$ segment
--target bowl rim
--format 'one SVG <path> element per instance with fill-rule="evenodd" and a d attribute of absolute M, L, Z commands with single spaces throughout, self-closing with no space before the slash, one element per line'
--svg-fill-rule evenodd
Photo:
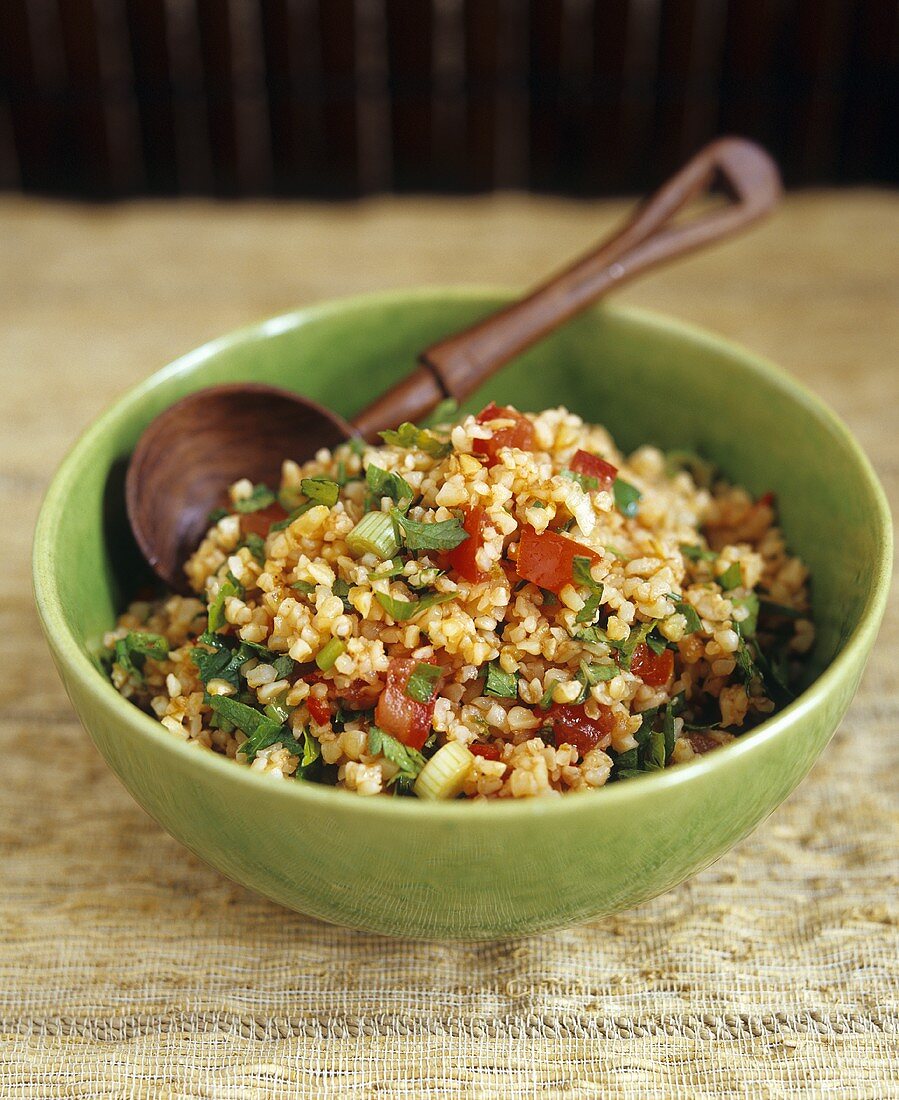
<path fill-rule="evenodd" d="M 498 286 L 452 285 L 393 289 L 324 300 L 243 326 L 209 341 L 179 357 L 128 389 L 83 431 L 67 453 L 46 489 L 35 528 L 32 562 L 32 581 L 36 605 L 47 642 L 60 665 L 75 678 L 97 706 L 158 747 L 234 783 L 248 783 L 273 797 L 280 795 L 335 811 L 452 821 L 577 813 L 588 805 L 614 807 L 646 792 L 668 790 L 704 778 L 781 737 L 788 729 L 825 703 L 858 662 L 863 666 L 884 615 L 891 579 L 892 523 L 886 496 L 870 462 L 849 428 L 823 401 L 774 362 L 732 340 L 690 323 L 644 308 L 603 302 L 595 309 L 736 358 L 780 388 L 820 420 L 846 445 L 874 500 L 881 551 L 864 608 L 838 655 L 796 699 L 741 737 L 696 760 L 605 787 L 596 802 L 579 797 L 435 802 L 398 798 L 362 798 L 316 782 L 275 783 L 265 775 L 212 751 L 200 752 L 188 742 L 176 738 L 159 723 L 120 694 L 85 653 L 66 621 L 55 568 L 54 518 L 65 506 L 67 490 L 82 459 L 96 440 L 131 407 L 169 379 L 181 375 L 230 346 L 249 340 L 264 339 L 332 314 L 417 300 L 484 301 L 513 297 L 518 292 Z"/>

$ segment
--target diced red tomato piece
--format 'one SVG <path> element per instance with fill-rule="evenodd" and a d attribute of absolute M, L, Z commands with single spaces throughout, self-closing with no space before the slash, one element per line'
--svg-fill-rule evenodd
<path fill-rule="evenodd" d="M 644 683 L 650 686 L 661 686 L 667 683 L 673 673 L 674 667 L 674 656 L 672 651 L 666 648 L 660 654 L 656 654 L 644 643 L 640 643 L 635 649 L 631 663 L 631 671 L 642 679 Z"/>
<path fill-rule="evenodd" d="M 469 750 L 473 755 L 492 760 L 499 760 L 501 756 L 501 752 L 499 746 L 492 744 L 475 743 L 468 745 Z"/>
<path fill-rule="evenodd" d="M 330 721 L 331 715 L 330 708 L 326 700 L 310 694 L 306 701 L 310 715 L 318 725 L 325 725 Z"/>
<path fill-rule="evenodd" d="M 583 450 L 577 450 L 574 455 L 569 465 L 570 470 L 585 476 L 597 479 L 600 489 L 611 489 L 618 472 L 616 467 L 601 458 Z"/>
<path fill-rule="evenodd" d="M 391 661 L 387 674 L 386 686 L 379 696 L 375 711 L 375 724 L 408 746 L 417 749 L 421 749 L 430 733 L 435 703 L 433 699 L 427 704 L 420 703 L 408 696 L 405 689 L 416 662 L 406 658 L 396 658 Z"/>
<path fill-rule="evenodd" d="M 483 528 L 486 518 L 486 511 L 481 505 L 464 508 L 462 525 L 469 537 L 446 554 L 447 563 L 465 579 L 473 583 L 477 583 L 485 579 L 489 575 L 478 568 L 476 560 L 477 553 L 483 544 Z"/>
<path fill-rule="evenodd" d="M 372 684 L 364 680 L 359 679 L 351 682 L 348 687 L 339 692 L 340 701 L 350 709 L 357 710 L 370 709 L 375 705 L 381 690 L 377 684 Z"/>
<path fill-rule="evenodd" d="M 565 743 L 570 744 L 577 749 L 581 757 L 594 748 L 604 748 L 608 746 L 614 726 L 614 716 L 609 708 L 601 706 L 599 715 L 596 719 L 588 718 L 584 705 L 577 706 L 556 704 L 549 711 L 549 717 L 553 720 L 554 738 L 557 745 Z"/>
<path fill-rule="evenodd" d="M 759 498 L 757 502 L 758 505 L 764 505 L 769 507 L 773 507 L 775 503 L 776 497 L 775 493 L 772 491 L 768 491 Z"/>
<path fill-rule="evenodd" d="M 507 407 L 499 407 L 492 402 L 476 416 L 477 422 L 482 424 L 500 418 L 515 421 L 512 426 L 494 431 L 490 439 L 473 441 L 473 449 L 475 453 L 485 456 L 485 464 L 489 466 L 496 465 L 499 449 L 510 447 L 527 451 L 534 450 L 534 427 L 530 420 L 521 414 Z"/>
<path fill-rule="evenodd" d="M 241 532 L 245 536 L 252 533 L 264 538 L 268 535 L 271 525 L 286 518 L 288 513 L 277 501 L 265 508 L 254 512 L 241 514 L 240 519 Z"/>
<path fill-rule="evenodd" d="M 525 527 L 520 541 L 516 569 L 519 577 L 558 594 L 566 584 L 573 584 L 573 561 L 575 557 L 582 556 L 589 558 L 591 563 L 600 560 L 599 554 L 556 532 L 550 531 L 539 534 L 529 527 Z"/>

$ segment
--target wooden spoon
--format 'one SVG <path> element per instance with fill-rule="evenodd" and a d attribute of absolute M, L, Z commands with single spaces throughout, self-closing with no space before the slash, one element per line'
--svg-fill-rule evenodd
<path fill-rule="evenodd" d="M 277 486 L 284 457 L 302 461 L 355 435 L 373 442 L 381 430 L 421 418 L 448 396 L 462 401 L 498 369 L 610 290 L 653 267 L 741 230 L 772 210 L 782 193 L 775 163 L 761 148 L 745 139 L 725 136 L 704 148 L 639 208 L 619 232 L 524 297 L 456 335 L 443 339 L 420 354 L 417 369 L 349 421 L 312 400 L 278 388 L 251 382 L 212 386 L 183 398 L 154 419 L 137 442 L 126 476 L 126 505 L 137 544 L 158 576 L 173 590 L 187 591 L 183 564 L 205 532 L 208 513 L 222 501 L 225 488 L 240 477 Z M 708 192 L 719 177 L 731 201 L 677 225 L 673 218 L 692 200 Z"/>

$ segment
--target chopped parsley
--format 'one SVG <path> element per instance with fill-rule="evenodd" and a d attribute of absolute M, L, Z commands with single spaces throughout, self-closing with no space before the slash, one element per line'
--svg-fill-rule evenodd
<path fill-rule="evenodd" d="M 594 580 L 591 573 L 591 559 L 585 556 L 575 556 L 572 565 L 572 574 L 574 583 L 588 587 L 591 593 L 585 602 L 584 606 L 576 615 L 575 622 L 592 624 L 598 616 L 603 594 L 603 585 Z"/>
<path fill-rule="evenodd" d="M 300 505 L 292 511 L 283 519 L 275 522 L 270 526 L 269 531 L 274 532 L 284 530 L 289 526 L 297 519 L 315 506 L 315 501 L 309 500 Z"/>
<path fill-rule="evenodd" d="M 275 744 L 279 743 L 293 755 L 303 756 L 304 749 L 284 726 L 261 713 L 254 708 L 235 699 L 225 696 L 210 696 L 205 700 L 215 713 L 246 734 L 247 739 L 237 750 L 246 756 L 248 762 L 252 762 L 258 752 Z"/>
<path fill-rule="evenodd" d="M 368 733 L 368 750 L 371 755 L 382 755 L 397 766 L 399 770 L 396 776 L 389 781 L 388 785 L 396 783 L 403 779 L 407 781 L 415 779 L 426 763 L 425 757 L 418 751 L 407 746 L 378 727 L 372 724 Z"/>
<path fill-rule="evenodd" d="M 695 608 L 681 597 L 673 593 L 669 593 L 666 598 L 675 606 L 675 613 L 681 614 L 686 619 L 686 624 L 685 633 L 691 634 L 701 630 L 702 626 L 701 620 Z"/>
<path fill-rule="evenodd" d="M 265 542 L 263 538 L 254 532 L 250 532 L 238 545 L 238 549 L 245 547 L 250 550 L 250 552 L 258 564 L 262 565 L 265 561 Z"/>
<path fill-rule="evenodd" d="M 276 499 L 275 493 L 262 482 L 254 486 L 251 493 L 247 496 L 234 501 L 234 510 L 243 514 L 259 511 L 275 503 Z"/>
<path fill-rule="evenodd" d="M 294 671 L 295 663 L 287 654 L 277 654 L 258 644 L 225 637 L 207 632 L 201 634 L 198 640 L 201 645 L 192 648 L 190 655 L 197 669 L 200 680 L 205 684 L 216 679 L 224 680 L 236 688 L 240 686 L 239 669 L 254 656 L 275 668 L 276 679 L 288 678 Z M 202 646 L 211 647 L 211 651 Z"/>
<path fill-rule="evenodd" d="M 641 491 L 631 484 L 616 476 L 612 489 L 616 505 L 621 513 L 628 517 L 636 516 L 638 509 L 638 503 L 642 496 Z"/>
<path fill-rule="evenodd" d="M 402 502 L 411 502 L 415 495 L 410 485 L 399 474 L 389 472 L 371 463 L 366 469 L 366 482 L 373 496 L 379 500 L 384 497 L 388 497 L 398 504 Z"/>
<path fill-rule="evenodd" d="M 561 471 L 561 476 L 576 483 L 586 492 L 594 491 L 599 488 L 599 482 L 598 478 L 591 476 L 582 474 L 566 468 Z"/>
<path fill-rule="evenodd" d="M 717 579 L 719 584 L 723 590 L 729 591 L 743 584 L 742 570 L 739 562 L 733 562 Z"/>
<path fill-rule="evenodd" d="M 716 560 L 718 556 L 716 552 L 702 547 L 699 545 L 680 544 L 680 550 L 684 557 L 695 562 L 702 561 L 712 561 Z"/>
<path fill-rule="evenodd" d="M 484 691 L 485 695 L 501 698 L 518 698 L 518 672 L 507 673 L 503 670 L 498 661 L 491 661 L 487 667 L 487 673 Z"/>
<path fill-rule="evenodd" d="M 435 693 L 437 683 L 443 674 L 443 668 L 419 661 L 414 667 L 405 686 L 405 693 L 408 697 L 421 704 L 426 704 L 430 702 Z"/>
<path fill-rule="evenodd" d="M 227 598 L 232 597 L 242 598 L 244 591 L 243 587 L 231 578 L 230 580 L 223 581 L 216 596 L 210 604 L 208 610 L 208 633 L 215 633 L 226 625 L 225 612 L 225 602 Z"/>
<path fill-rule="evenodd" d="M 229 510 L 223 507 L 218 507 L 209 512 L 206 521 L 209 526 L 217 525 L 220 520 L 226 517 L 230 514 Z"/>
<path fill-rule="evenodd" d="M 402 540 L 408 550 L 451 550 L 458 546 L 470 536 L 463 528 L 461 518 L 455 517 L 448 520 L 431 523 L 422 523 L 412 520 L 396 510 L 391 514 L 401 530 Z"/>
<path fill-rule="evenodd" d="M 379 434 L 385 443 L 407 449 L 416 448 L 437 459 L 445 457 L 452 449 L 452 444 L 448 441 L 443 441 L 430 430 L 418 427 L 410 422 L 404 422 L 395 430 L 382 431 Z"/>
<path fill-rule="evenodd" d="M 415 601 L 408 601 L 389 596 L 378 591 L 375 595 L 377 600 L 393 619 L 397 621 L 407 621 L 430 608 L 455 598 L 455 593 L 434 593 L 426 595 Z"/>
<path fill-rule="evenodd" d="M 142 683 L 143 677 L 142 670 L 146 657 L 162 661 L 168 656 L 169 648 L 167 640 L 161 635 L 145 632 L 131 631 L 123 638 L 116 640 L 113 647 L 113 661 L 126 673 Z"/>
<path fill-rule="evenodd" d="M 339 486 L 337 482 L 322 477 L 306 478 L 301 480 L 301 491 L 313 502 L 331 507 L 336 504 L 339 496 Z"/>
<path fill-rule="evenodd" d="M 428 428 L 448 424 L 454 419 L 459 407 L 459 401 L 455 398 L 449 397 L 442 400 L 425 419 L 422 423 L 423 427 Z"/>
<path fill-rule="evenodd" d="M 745 638 L 751 638 L 755 636 L 757 629 L 760 606 L 760 600 L 754 592 L 750 592 L 744 597 L 732 597 L 732 603 L 735 608 L 745 608 L 748 612 L 747 617 L 739 623 L 740 635 Z"/>

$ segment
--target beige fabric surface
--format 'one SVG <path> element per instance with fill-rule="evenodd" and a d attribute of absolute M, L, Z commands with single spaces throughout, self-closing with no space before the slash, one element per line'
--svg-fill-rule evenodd
<path fill-rule="evenodd" d="M 823 758 L 800 788 L 757 832 L 704 873 L 637 911 L 571 930 L 488 945 L 424 945 L 353 933 L 289 913 L 227 881 L 166 836 L 119 786 L 77 724 L 39 635 L 27 578 L 31 532 L 42 489 L 73 438 L 114 396 L 179 353 L 250 320 L 323 297 L 392 286 L 463 281 L 525 285 L 608 229 L 622 207 L 509 197 L 466 201 L 378 201 L 347 207 L 182 204 L 86 208 L 11 199 L 0 201 L 0 410 L 0 500 L 3 510 L 0 640 L 6 672 L 0 686 L 0 1099 L 79 1098 L 523 1097 L 899 1096 L 899 862 L 897 858 L 899 615 L 894 601 L 858 698 Z M 899 493 L 896 264 L 899 202 L 887 193 L 853 192 L 793 196 L 780 216 L 750 236 L 649 278 L 620 296 L 706 325 L 778 360 L 830 402 L 860 436 L 897 508 Z"/>

